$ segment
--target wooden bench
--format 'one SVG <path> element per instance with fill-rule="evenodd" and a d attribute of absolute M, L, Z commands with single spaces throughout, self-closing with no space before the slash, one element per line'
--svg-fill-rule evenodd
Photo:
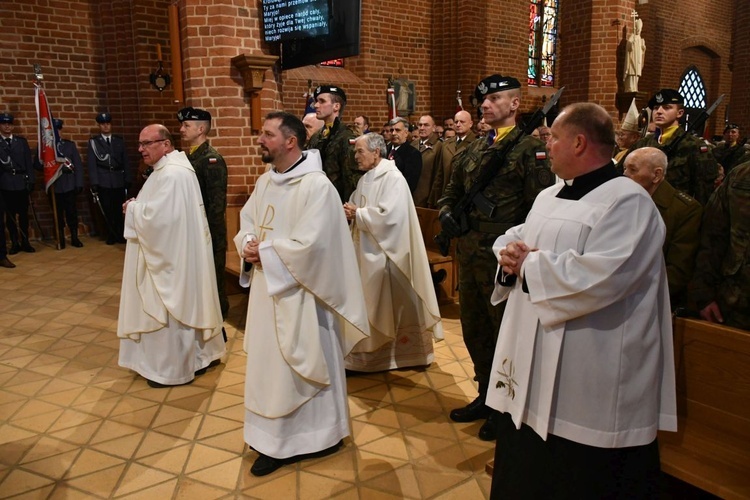
<path fill-rule="evenodd" d="M 225 267 L 225 271 L 230 279 L 227 280 L 227 294 L 237 293 L 243 289 L 237 284 L 240 274 L 240 261 L 235 247 L 234 240 L 235 235 L 240 231 L 240 221 L 239 214 L 242 207 L 238 206 L 228 206 L 226 212 L 227 238 L 227 249 Z"/>
<path fill-rule="evenodd" d="M 659 432 L 658 436 L 662 471 L 685 482 L 725 499 L 750 498 L 750 332 L 692 319 L 676 318 L 674 325 L 674 338 L 678 419 L 678 432 Z M 491 475 L 495 464 L 491 460 L 485 470 Z"/>
<path fill-rule="evenodd" d="M 675 360 L 677 377 L 678 429 L 677 433 L 659 432 L 659 439 L 662 470 L 675 477 L 722 498 L 750 498 L 750 332 L 692 319 L 676 318 L 674 326 Z"/>
<path fill-rule="evenodd" d="M 441 227 L 439 220 L 439 210 L 416 207 L 417 214 L 427 253 L 431 273 L 434 277 L 438 273 L 445 272 L 445 278 L 436 284 L 436 293 L 439 304 L 449 304 L 454 303 L 457 299 L 457 295 L 456 288 L 458 276 L 458 270 L 457 261 L 455 258 L 455 240 L 451 248 L 451 253 L 447 256 L 443 256 L 434 240 L 434 236 L 440 233 Z"/>

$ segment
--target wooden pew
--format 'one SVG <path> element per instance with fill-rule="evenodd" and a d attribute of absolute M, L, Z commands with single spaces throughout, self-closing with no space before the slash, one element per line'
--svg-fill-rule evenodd
<path fill-rule="evenodd" d="M 237 293 L 237 290 L 242 290 L 237 283 L 240 273 L 240 263 L 233 239 L 240 229 L 240 221 L 239 214 L 242 206 L 228 206 L 226 212 L 227 238 L 227 249 L 225 269 L 227 275 L 227 293 Z"/>
<path fill-rule="evenodd" d="M 451 248 L 451 254 L 447 256 L 443 256 L 434 240 L 434 236 L 439 234 L 441 228 L 439 220 L 439 210 L 416 207 L 416 208 L 422 234 L 425 244 L 431 273 L 434 276 L 441 271 L 445 271 L 445 278 L 440 282 L 436 284 L 436 293 L 439 304 L 452 304 L 458 299 L 456 290 L 458 275 L 458 269 L 457 260 L 455 257 L 455 240 Z"/>
<path fill-rule="evenodd" d="M 750 332 L 692 319 L 676 318 L 674 327 L 675 361 L 677 378 L 678 432 L 659 432 L 659 439 L 662 471 L 722 498 L 750 498 Z"/>

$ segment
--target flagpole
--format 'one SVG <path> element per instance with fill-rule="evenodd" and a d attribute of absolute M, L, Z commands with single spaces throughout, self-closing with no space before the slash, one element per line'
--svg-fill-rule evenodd
<path fill-rule="evenodd" d="M 54 183 L 57 182 L 57 177 L 48 188 L 46 185 L 46 189 L 53 188 L 51 193 L 52 201 L 53 228 L 53 232 L 55 236 L 56 246 L 56 250 L 61 250 L 61 244 L 59 230 L 57 209 L 56 208 L 56 199 L 54 189 Z M 43 89 L 43 75 L 41 69 L 41 65 L 37 64 L 34 64 L 34 83 L 39 89 Z M 36 213 L 34 210 L 34 218 L 41 234 L 41 227 L 36 217 Z M 39 161 L 42 161 L 41 157 Z"/>

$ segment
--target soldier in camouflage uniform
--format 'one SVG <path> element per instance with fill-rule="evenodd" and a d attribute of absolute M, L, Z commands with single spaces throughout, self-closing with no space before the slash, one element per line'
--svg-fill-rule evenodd
<path fill-rule="evenodd" d="M 363 173 L 358 170 L 354 157 L 354 152 L 350 141 L 356 138 L 357 134 L 343 123 L 340 118 L 346 105 L 346 95 L 343 89 L 335 86 L 323 85 L 316 88 L 314 92 L 316 118 L 325 121 L 325 126 L 311 137 L 305 149 L 316 149 L 320 151 L 324 171 L 337 190 L 343 203 L 349 200 L 350 196 L 356 188 L 359 179 Z"/>
<path fill-rule="evenodd" d="M 750 331 L 750 161 L 734 168 L 713 195 L 704 210 L 704 216 L 701 234 L 701 245 L 698 253 L 695 273 L 689 289 L 689 297 L 692 303 L 699 311 L 702 319 Z"/>
<path fill-rule="evenodd" d="M 711 151 L 715 159 L 724 169 L 724 174 L 727 174 L 737 165 L 750 161 L 750 151 L 746 147 L 747 138 L 740 140 L 740 133 L 739 126 L 735 124 L 730 124 L 725 127 L 724 136 L 728 139 L 723 143 L 718 145 Z"/>
<path fill-rule="evenodd" d="M 187 156 L 195 171 L 200 187 L 211 236 L 217 285 L 223 320 L 227 317 L 229 306 L 225 284 L 225 270 L 227 246 L 226 212 L 228 173 L 226 164 L 222 156 L 210 145 L 207 136 L 211 128 L 211 115 L 208 111 L 198 108 L 186 107 L 178 112 L 177 117 L 181 124 L 180 131 L 183 148 L 188 147 Z"/>
<path fill-rule="evenodd" d="M 458 237 L 457 250 L 460 271 L 459 284 L 461 322 L 464 340 L 474 366 L 479 396 L 466 407 L 453 410 L 449 416 L 454 421 L 465 422 L 488 418 L 478 434 L 481 439 L 492 440 L 496 438 L 495 423 L 496 416 L 485 404 L 496 340 L 505 303 L 495 306 L 490 303 L 498 261 L 492 250 L 493 242 L 508 229 L 523 222 L 538 193 L 556 181 L 550 170 L 544 143 L 530 136 L 523 137 L 504 159 L 496 158 L 495 153 L 510 141 L 514 141 L 523 132 L 514 125 L 520 102 L 520 83 L 514 77 L 491 75 L 480 82 L 475 93 L 484 113 L 484 120 L 497 130 L 491 145 L 486 139 L 476 139 L 455 157 L 451 178 L 438 204 L 443 233 L 451 237 Z M 450 212 L 468 190 L 481 171 L 495 161 L 502 161 L 499 171 L 481 193 L 495 209 L 491 215 L 473 206 L 467 215 L 468 232 L 460 228 L 459 220 L 460 214 Z"/>
<path fill-rule="evenodd" d="M 718 165 L 707 145 L 700 139 L 687 133 L 679 127 L 679 120 L 684 114 L 684 98 L 674 89 L 662 89 L 651 98 L 648 104 L 652 111 L 652 119 L 657 128 L 656 133 L 638 140 L 630 149 L 630 151 L 646 146 L 656 147 L 663 150 L 669 149 L 674 142 L 680 140 L 675 150 L 668 153 L 669 160 L 666 180 L 676 189 L 686 193 L 705 206 L 714 188 L 714 181 L 718 175 Z"/>

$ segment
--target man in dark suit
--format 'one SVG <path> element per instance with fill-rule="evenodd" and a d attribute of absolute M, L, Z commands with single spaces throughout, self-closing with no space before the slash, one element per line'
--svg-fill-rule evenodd
<path fill-rule="evenodd" d="M 397 117 L 390 121 L 389 125 L 391 132 L 391 143 L 387 149 L 387 158 L 395 161 L 396 166 L 404 176 L 413 196 L 417 186 L 421 174 L 422 166 L 422 157 L 418 150 L 413 147 L 409 144 L 409 124 L 407 120 L 401 117 Z"/>
<path fill-rule="evenodd" d="M 22 250 L 31 253 L 35 252 L 28 239 L 28 225 L 29 194 L 33 187 L 35 178 L 33 168 L 32 155 L 27 140 L 23 137 L 13 134 L 14 118 L 11 113 L 1 113 L 0 118 L 0 171 L 0 187 L 5 204 L 6 223 L 11 242 L 11 248 L 8 253 L 12 255 Z M 16 224 L 16 215 L 19 221 Z"/>
<path fill-rule="evenodd" d="M 452 169 L 452 162 L 454 157 L 476 138 L 476 134 L 472 131 L 473 123 L 472 118 L 469 112 L 463 110 L 456 113 L 452 121 L 456 136 L 445 140 L 442 146 L 436 155 L 434 164 L 435 166 L 434 178 L 427 203 L 428 208 L 437 208 L 437 202 L 442 196 L 444 190 L 450 180 Z"/>
<path fill-rule="evenodd" d="M 92 192 L 98 193 L 99 198 L 106 222 L 108 234 L 106 244 L 111 245 L 117 243 L 126 243 L 123 235 L 124 227 L 124 220 L 122 210 L 122 206 L 126 198 L 126 192 L 132 182 L 132 173 L 129 167 L 124 140 L 120 136 L 112 135 L 111 130 L 111 115 L 105 112 L 97 115 L 96 120 L 100 129 L 100 135 L 93 136 L 88 142 L 88 150 L 87 159 Z"/>

